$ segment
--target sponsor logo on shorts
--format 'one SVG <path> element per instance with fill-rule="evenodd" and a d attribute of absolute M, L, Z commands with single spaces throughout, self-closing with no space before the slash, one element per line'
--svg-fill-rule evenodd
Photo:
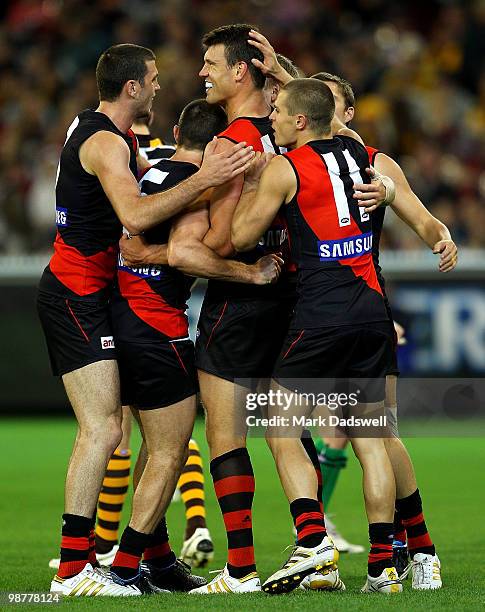
<path fill-rule="evenodd" d="M 106 337 L 101 337 L 101 348 L 104 349 L 111 349 L 115 348 L 115 345 L 113 336 L 104 336 Z"/>
<path fill-rule="evenodd" d="M 65 227 L 68 225 L 67 218 L 67 209 L 65 208 L 60 207 L 56 206 L 56 226 L 59 227 Z"/>
<path fill-rule="evenodd" d="M 264 235 L 259 242 L 259 246 L 263 246 L 268 248 L 275 247 L 279 247 L 286 242 L 288 236 L 288 232 L 286 228 L 282 227 L 272 227 L 266 231 Z"/>
<path fill-rule="evenodd" d="M 120 254 L 118 257 L 118 269 L 129 273 L 140 278 L 147 279 L 156 280 L 160 280 L 163 273 L 161 266 L 157 265 L 144 266 L 136 267 L 130 267 L 125 265 L 123 259 Z"/>
<path fill-rule="evenodd" d="M 351 258 L 359 257 L 372 252 L 372 232 L 336 240 L 322 241 L 318 241 L 318 248 L 320 261 L 336 261 Z"/>

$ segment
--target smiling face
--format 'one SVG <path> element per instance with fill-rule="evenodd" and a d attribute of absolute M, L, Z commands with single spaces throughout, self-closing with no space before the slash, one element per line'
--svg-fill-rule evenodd
<path fill-rule="evenodd" d="M 136 100 L 137 102 L 136 115 L 137 119 L 150 115 L 152 108 L 153 100 L 157 92 L 160 88 L 158 81 L 158 71 L 154 60 L 146 61 L 147 71 L 142 83 L 137 81 L 133 85 L 137 94 Z"/>
<path fill-rule="evenodd" d="M 208 48 L 204 55 L 204 63 L 202 68 L 199 73 L 199 76 L 205 79 L 206 97 L 207 101 L 212 104 L 224 104 L 227 100 L 233 94 L 235 90 L 234 71 L 235 67 L 232 68 L 228 66 L 225 56 L 223 44 L 216 44 Z"/>
<path fill-rule="evenodd" d="M 278 95 L 275 102 L 273 110 L 270 117 L 274 131 L 275 142 L 279 146 L 290 147 L 296 143 L 297 133 L 297 129 L 296 124 L 297 120 L 297 116 L 289 115 L 286 103 L 287 94 L 282 90 Z"/>

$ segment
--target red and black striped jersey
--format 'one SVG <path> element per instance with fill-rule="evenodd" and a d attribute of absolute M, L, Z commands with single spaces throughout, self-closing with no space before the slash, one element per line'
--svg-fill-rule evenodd
<path fill-rule="evenodd" d="M 122 318 L 117 322 L 117 336 L 134 339 L 153 341 L 153 329 L 169 339 L 188 337 L 188 320 L 185 312 L 190 292 L 191 279 L 178 270 L 167 265 L 151 265 L 139 267 L 127 267 L 119 255 L 117 285 L 114 292 L 113 301 L 121 302 L 141 321 L 148 325 L 135 325 L 133 317 L 122 317 L 120 313 L 120 304 L 117 304 L 117 316 Z M 196 172 L 199 168 L 191 163 L 163 159 L 149 169 L 140 180 L 140 187 L 142 194 L 149 195 L 169 189 Z M 171 219 L 144 232 L 144 239 L 151 244 L 167 244 L 171 226 Z M 124 320 L 129 328 L 124 329 Z"/>
<path fill-rule="evenodd" d="M 54 254 L 45 270 L 39 286 L 40 290 L 75 299 L 97 299 L 104 296 L 111 285 L 115 275 L 119 240 L 122 230 L 121 224 L 97 177 L 86 172 L 82 166 L 79 157 L 80 146 L 90 137 L 100 131 L 108 131 L 120 136 L 128 145 L 130 149 L 129 167 L 134 176 L 137 177 L 137 141 L 132 131 L 123 134 L 105 114 L 90 109 L 79 114 L 69 128 L 64 146 L 61 153 L 56 184 L 56 217 L 57 233 L 54 243 Z"/>
<path fill-rule="evenodd" d="M 226 129 L 217 138 L 225 138 L 236 144 L 243 141 L 252 146 L 255 151 L 279 154 L 285 151 L 280 149 L 276 144 L 274 138 L 274 131 L 269 117 L 258 118 L 250 117 L 238 117 L 228 125 Z M 260 240 L 258 245 L 252 250 L 237 255 L 237 259 L 251 265 L 264 255 L 282 251 L 285 261 L 289 261 L 288 231 L 284 214 L 278 213 L 271 225 Z M 221 281 L 209 280 L 209 290 L 212 294 L 216 292 L 226 296 L 257 297 L 274 296 L 282 287 L 282 282 L 287 278 L 283 278 L 273 285 L 259 286 Z"/>
<path fill-rule="evenodd" d="M 370 182 L 365 170 L 369 163 L 367 152 L 363 146 L 352 138 L 336 137 L 328 140 L 315 140 L 284 155 L 293 167 L 297 180 L 297 191 L 291 202 L 285 207 L 293 255 L 298 271 L 298 300 L 292 326 L 300 329 L 336 325 L 347 325 L 388 320 L 381 289 L 378 282 L 372 256 L 372 229 L 370 215 L 358 206 L 353 196 L 353 184 L 357 182 Z"/>

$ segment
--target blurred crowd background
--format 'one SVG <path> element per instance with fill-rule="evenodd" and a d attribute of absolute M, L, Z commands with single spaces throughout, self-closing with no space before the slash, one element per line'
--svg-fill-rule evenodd
<path fill-rule="evenodd" d="M 54 232 L 54 185 L 59 152 L 64 140 L 66 129 L 80 110 L 98 105 L 94 70 L 99 53 L 114 43 L 131 42 L 154 48 L 157 55 L 161 89 L 155 102 L 156 119 L 151 133 L 170 141 L 171 129 L 182 107 L 190 100 L 203 95 L 203 81 L 197 76 L 202 64 L 201 35 L 221 24 L 244 22 L 258 25 L 278 50 L 292 59 L 308 75 L 323 70 L 341 75 L 352 82 L 357 96 L 355 127 L 367 142 L 398 159 L 415 191 L 433 212 L 449 226 L 458 245 L 485 248 L 485 65 L 485 0 L 451 1 L 389 2 L 385 0 L 224 0 L 14 0 L 0 5 L 0 254 L 35 253 L 49 250 Z M 417 247 L 416 238 L 389 215 L 382 247 L 407 249 Z"/>

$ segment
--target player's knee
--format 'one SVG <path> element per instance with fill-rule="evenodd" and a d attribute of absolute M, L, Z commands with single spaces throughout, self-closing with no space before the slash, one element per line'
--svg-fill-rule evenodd
<path fill-rule="evenodd" d="M 207 430 L 207 440 L 212 456 L 218 456 L 235 449 L 240 448 L 244 448 L 246 445 L 246 440 L 245 436 L 237 435 L 233 432 L 214 429 L 214 430 Z"/>
<path fill-rule="evenodd" d="M 96 419 L 89 423 L 79 427 L 80 437 L 87 443 L 92 446 L 105 448 L 106 452 L 111 453 L 116 449 L 122 440 L 123 434 L 120 417 L 117 415 L 111 415 L 103 419 Z"/>

